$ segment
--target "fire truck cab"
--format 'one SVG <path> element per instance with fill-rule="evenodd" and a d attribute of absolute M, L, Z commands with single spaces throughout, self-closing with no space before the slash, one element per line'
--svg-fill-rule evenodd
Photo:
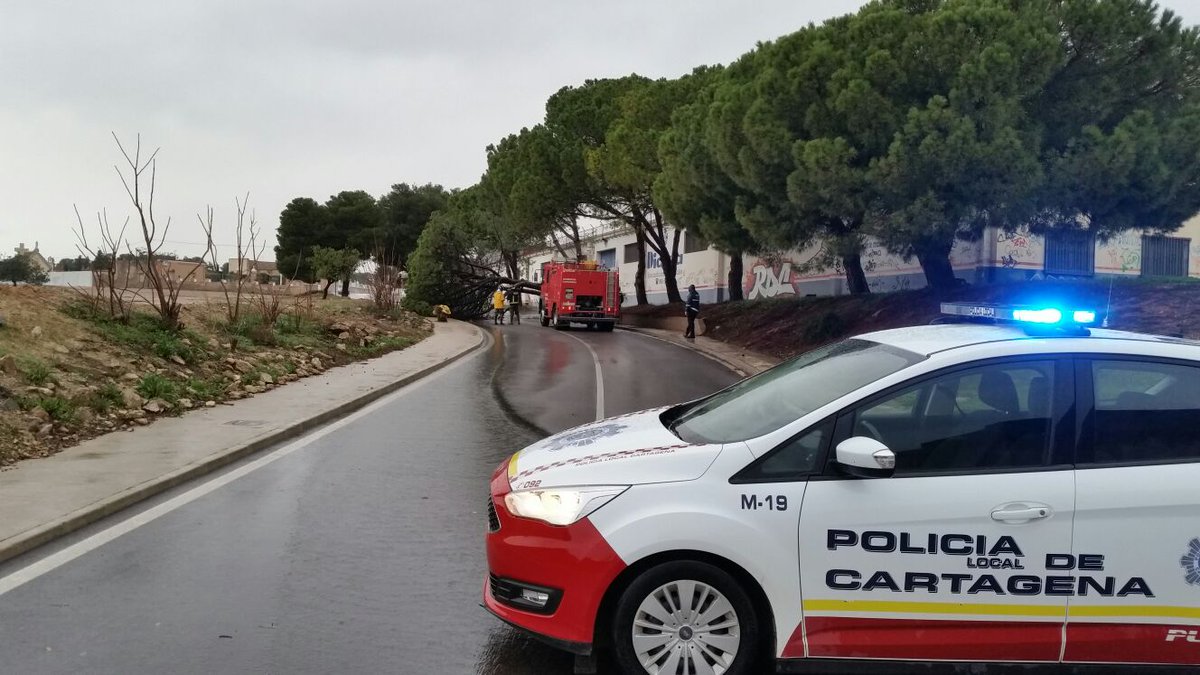
<path fill-rule="evenodd" d="M 561 330 L 568 328 L 571 323 L 587 324 L 588 328 L 612 331 L 620 317 L 620 288 L 618 271 L 604 268 L 594 261 L 574 262 L 551 261 L 543 263 L 539 305 L 539 313 L 542 326 L 551 326 Z"/>

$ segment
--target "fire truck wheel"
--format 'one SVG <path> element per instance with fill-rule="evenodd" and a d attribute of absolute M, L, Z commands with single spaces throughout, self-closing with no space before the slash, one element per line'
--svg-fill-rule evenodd
<path fill-rule="evenodd" d="M 612 332 L 615 327 L 615 323 L 607 323 L 599 325 L 602 332 Z"/>
<path fill-rule="evenodd" d="M 543 327 L 549 326 L 550 322 L 549 316 L 548 316 L 545 311 L 543 307 L 540 312 L 540 322 Z"/>
<path fill-rule="evenodd" d="M 560 321 L 558 316 L 557 309 L 555 309 L 552 315 L 550 324 L 556 329 L 559 330 L 566 330 L 570 324 L 564 321 Z"/>

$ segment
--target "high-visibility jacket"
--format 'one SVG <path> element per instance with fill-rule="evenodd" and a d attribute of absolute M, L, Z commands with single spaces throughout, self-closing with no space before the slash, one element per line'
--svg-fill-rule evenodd
<path fill-rule="evenodd" d="M 493 308 L 497 310 L 505 309 L 506 305 L 504 292 L 497 290 L 493 295 Z"/>

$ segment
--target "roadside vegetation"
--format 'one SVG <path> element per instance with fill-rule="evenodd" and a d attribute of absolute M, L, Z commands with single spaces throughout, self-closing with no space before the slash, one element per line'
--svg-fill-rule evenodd
<path fill-rule="evenodd" d="M 282 310 L 273 322 L 264 318 L 248 300 L 233 324 L 221 293 L 182 295 L 176 326 L 168 327 L 151 307 L 132 303 L 122 315 L 109 315 L 106 302 L 96 305 L 72 290 L 32 286 L 0 287 L 0 447 L 0 467 L 24 458 L 45 456 L 96 435 L 150 424 L 154 419 L 245 398 L 352 361 L 366 359 L 407 347 L 430 335 L 431 323 L 403 309 L 379 313 L 370 301 L 335 300 L 323 301 L 307 296 L 281 298 Z"/>

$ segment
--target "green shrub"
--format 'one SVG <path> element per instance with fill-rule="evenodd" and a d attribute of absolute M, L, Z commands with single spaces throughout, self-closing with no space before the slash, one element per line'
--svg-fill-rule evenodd
<path fill-rule="evenodd" d="M 223 379 L 216 377 L 206 379 L 196 378 L 189 379 L 185 386 L 185 390 L 197 398 L 204 401 L 221 399 L 223 397 L 228 388 L 228 384 Z"/>
<path fill-rule="evenodd" d="M 57 396 L 50 397 L 44 397 L 38 400 L 38 407 L 48 413 L 51 419 L 65 424 L 75 422 L 77 409 L 74 403 L 64 398 Z"/>
<path fill-rule="evenodd" d="M 157 373 L 150 373 L 143 376 L 136 386 L 137 393 L 147 399 L 160 399 L 175 403 L 179 397 L 179 390 L 176 383 Z"/>
<path fill-rule="evenodd" d="M 18 367 L 28 382 L 35 386 L 42 386 L 51 381 L 53 372 L 49 365 L 35 358 L 26 358 L 19 361 Z"/>
<path fill-rule="evenodd" d="M 114 408 L 118 408 L 124 406 L 124 396 L 120 388 L 110 381 L 103 385 L 89 394 L 83 402 L 86 406 L 100 413 L 105 413 Z"/>

